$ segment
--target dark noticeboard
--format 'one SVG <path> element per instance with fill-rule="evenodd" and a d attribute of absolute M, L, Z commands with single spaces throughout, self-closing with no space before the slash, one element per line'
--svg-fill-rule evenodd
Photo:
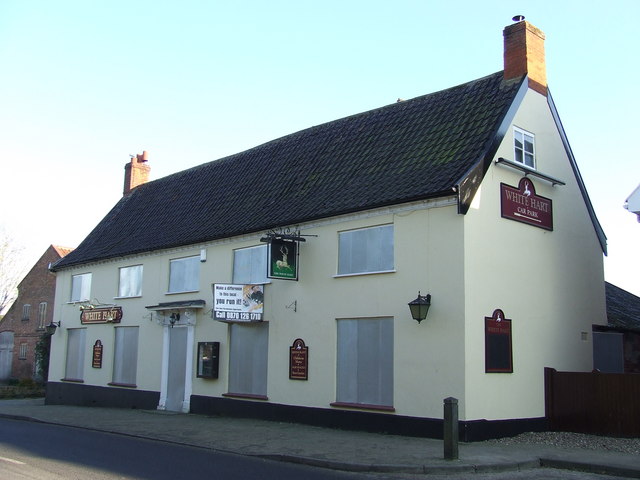
<path fill-rule="evenodd" d="M 512 346 L 512 320 L 506 319 L 502 310 L 496 309 L 491 317 L 485 317 L 485 369 L 486 373 L 513 373 Z"/>
<path fill-rule="evenodd" d="M 289 378 L 293 380 L 308 380 L 308 348 L 302 339 L 299 338 L 295 340 L 290 348 Z"/>
<path fill-rule="evenodd" d="M 92 364 L 92 368 L 101 368 L 102 364 L 103 350 L 103 346 L 101 340 L 96 340 L 93 347 Z"/>
<path fill-rule="evenodd" d="M 501 183 L 501 217 L 513 220 L 531 225 L 551 231 L 553 230 L 553 221 L 552 200 L 541 196 L 537 196 L 533 182 L 528 177 L 522 177 L 517 188 L 503 183 Z"/>
<path fill-rule="evenodd" d="M 297 253 L 298 245 L 296 241 L 272 239 L 269 243 L 269 259 L 268 278 L 291 280 L 298 280 L 298 257 Z"/>
<path fill-rule="evenodd" d="M 204 378 L 217 379 L 219 370 L 219 356 L 220 342 L 198 342 L 197 375 L 198 378 Z"/>

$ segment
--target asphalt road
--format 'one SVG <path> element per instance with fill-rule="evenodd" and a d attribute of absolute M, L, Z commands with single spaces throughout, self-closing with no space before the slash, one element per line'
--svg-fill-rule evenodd
<path fill-rule="evenodd" d="M 306 480 L 425 480 L 460 480 L 469 478 L 469 474 L 455 475 L 356 474 L 272 461 L 155 441 L 76 428 L 0 418 L 0 480 L 134 480 L 185 480 L 194 479 L 227 480 L 246 480 L 250 479 L 273 480 L 301 479 Z M 508 472 L 472 475 L 473 480 L 533 480 L 546 479 L 569 480 L 615 480 L 615 477 L 539 468 L 518 472 Z"/>
<path fill-rule="evenodd" d="M 135 479 L 172 480 L 205 479 L 217 480 L 236 479 L 307 479 L 312 480 L 365 478 L 343 473 L 304 466 L 264 460 L 238 455 L 213 452 L 209 450 L 189 447 L 131 437 L 60 426 L 0 418 L 0 479 L 5 480 L 68 480 L 73 479 L 112 480 Z"/>

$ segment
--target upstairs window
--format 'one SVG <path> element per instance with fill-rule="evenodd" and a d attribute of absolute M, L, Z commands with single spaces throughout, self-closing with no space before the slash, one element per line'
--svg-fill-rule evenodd
<path fill-rule="evenodd" d="M 348 231 L 339 233 L 339 246 L 338 275 L 394 271 L 394 225 L 385 225 L 380 226 Z"/>
<path fill-rule="evenodd" d="M 169 289 L 169 293 L 173 293 L 195 291 L 199 290 L 200 256 L 193 256 L 189 257 L 170 260 Z"/>
<path fill-rule="evenodd" d="M 119 280 L 118 297 L 134 297 L 141 296 L 142 292 L 142 283 L 143 265 L 136 265 L 134 266 L 119 268 Z"/>
<path fill-rule="evenodd" d="M 535 168 L 535 148 L 534 135 L 518 128 L 514 128 L 514 139 L 515 161 L 531 168 Z"/>
<path fill-rule="evenodd" d="M 39 304 L 38 319 L 38 328 L 41 329 L 45 328 L 46 317 L 47 311 L 47 302 L 42 302 Z"/>
<path fill-rule="evenodd" d="M 73 275 L 72 280 L 71 296 L 70 301 L 73 302 L 79 302 L 86 301 L 90 300 L 91 282 L 91 273 L 85 273 L 87 274 Z"/>
<path fill-rule="evenodd" d="M 30 315 L 31 305 L 29 304 L 24 304 L 23 307 L 22 316 L 22 320 L 24 320 L 26 321 L 30 319 Z"/>
<path fill-rule="evenodd" d="M 252 247 L 234 250 L 233 284 L 259 284 L 268 283 L 267 272 L 267 245 Z"/>

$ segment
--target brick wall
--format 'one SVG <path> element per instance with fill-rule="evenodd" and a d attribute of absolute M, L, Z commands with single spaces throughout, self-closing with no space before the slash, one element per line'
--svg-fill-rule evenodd
<path fill-rule="evenodd" d="M 53 319 L 53 311 L 56 275 L 48 271 L 49 264 L 61 258 L 56 249 L 51 245 L 18 285 L 18 297 L 0 323 L 0 331 L 14 331 L 14 342 L 11 373 L 11 378 L 23 379 L 28 378 L 35 378 L 35 348 L 36 344 L 43 334 L 45 330 L 40 326 L 49 324 Z M 40 315 L 40 305 L 46 301 L 46 313 L 41 323 Z M 28 319 L 23 318 L 24 304 L 31 305 Z M 24 352 L 24 359 L 20 354 Z"/>

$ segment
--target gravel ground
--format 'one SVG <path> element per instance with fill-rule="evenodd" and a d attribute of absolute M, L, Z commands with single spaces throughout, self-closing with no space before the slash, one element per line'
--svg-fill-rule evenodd
<path fill-rule="evenodd" d="M 640 455 L 640 438 L 619 438 L 564 432 L 532 432 L 519 435 L 515 437 L 505 438 L 490 441 L 487 443 L 497 443 L 506 445 L 522 443 L 554 446 L 562 448 L 575 448 L 602 451 L 620 452 L 630 454 Z"/>

